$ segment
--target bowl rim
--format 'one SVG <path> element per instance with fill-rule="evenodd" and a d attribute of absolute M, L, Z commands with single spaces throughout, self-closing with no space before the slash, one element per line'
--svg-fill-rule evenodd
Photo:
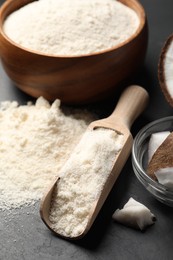
<path fill-rule="evenodd" d="M 116 0 L 119 2 L 132 9 L 136 13 L 139 18 L 139 25 L 138 26 L 135 32 L 127 39 L 121 43 L 118 44 L 113 47 L 108 48 L 104 50 L 86 54 L 76 55 L 60 55 L 46 54 L 43 52 L 30 49 L 19 44 L 18 44 L 9 38 L 5 33 L 3 29 L 3 24 L 8 15 L 14 12 L 11 12 L 3 18 L 3 13 L 6 9 L 10 5 L 19 0 L 7 0 L 1 5 L 0 10 L 0 33 L 7 42 L 19 49 L 26 51 L 26 52 L 47 57 L 62 58 L 80 58 L 94 56 L 100 55 L 114 51 L 120 49 L 120 48 L 125 46 L 130 43 L 136 38 L 138 37 L 144 28 L 147 24 L 147 18 L 145 10 L 141 3 L 137 0 L 128 0 L 130 1 L 140 8 L 138 13 L 134 8 L 128 6 L 127 1 L 127 0 Z M 36 0 L 28 0 L 26 4 L 25 2 L 21 7 L 25 6 L 31 2 L 38 1 Z M 139 13 L 140 13 L 140 17 L 139 17 Z"/>
<path fill-rule="evenodd" d="M 166 116 L 168 117 L 163 117 L 159 119 L 157 119 L 147 124 L 139 130 L 139 131 L 135 137 L 133 142 L 132 149 L 132 160 L 136 169 L 137 169 L 138 175 L 145 179 L 146 182 L 156 189 L 170 195 L 172 198 L 173 196 L 173 190 L 160 183 L 155 181 L 150 177 L 148 175 L 141 166 L 137 158 L 137 152 L 138 142 L 141 138 L 146 132 L 149 128 L 153 126 L 163 122 L 172 120 L 173 122 L 173 116 Z M 144 139 L 149 136 L 150 135 L 146 135 Z M 135 173 L 136 175 L 136 172 Z"/>

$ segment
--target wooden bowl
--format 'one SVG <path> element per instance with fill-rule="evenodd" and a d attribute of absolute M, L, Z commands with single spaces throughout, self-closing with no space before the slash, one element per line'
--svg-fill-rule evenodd
<path fill-rule="evenodd" d="M 22 47 L 15 43 L 6 36 L 3 30 L 3 23 L 7 16 L 24 5 L 35 0 L 8 0 L 1 6 L 0 13 L 0 54 L 3 66 L 8 76 L 15 84 L 19 88 L 28 94 L 34 97 L 44 96 L 46 99 L 51 100 L 58 98 L 63 102 L 67 104 L 81 104 L 94 102 L 100 100 L 109 95 L 115 92 L 121 82 L 128 78 L 139 66 L 144 59 L 147 47 L 148 37 L 147 23 L 144 9 L 137 0 L 118 0 L 134 10 L 137 14 L 140 20 L 140 24 L 135 34 L 134 34 L 127 40 L 121 44 L 117 45 L 113 48 L 95 54 L 87 55 L 83 55 L 75 57 L 46 55 Z"/>

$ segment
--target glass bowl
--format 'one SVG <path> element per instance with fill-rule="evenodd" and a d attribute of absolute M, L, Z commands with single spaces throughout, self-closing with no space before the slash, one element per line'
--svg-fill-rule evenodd
<path fill-rule="evenodd" d="M 169 206 L 173 207 L 173 191 L 149 177 L 146 172 L 146 170 L 148 162 L 148 145 L 151 134 L 158 132 L 167 131 L 173 131 L 173 116 L 169 116 L 171 117 L 167 117 L 156 120 L 148 124 L 140 130 L 134 139 L 132 150 L 132 163 L 133 169 L 135 174 L 138 179 L 143 185 L 156 199 Z"/>

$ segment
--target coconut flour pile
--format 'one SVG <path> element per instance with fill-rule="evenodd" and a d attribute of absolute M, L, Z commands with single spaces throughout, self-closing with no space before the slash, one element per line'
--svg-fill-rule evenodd
<path fill-rule="evenodd" d="M 0 208 L 3 209 L 15 208 L 27 204 L 31 204 L 40 199 L 47 188 L 69 156 L 81 136 L 89 123 L 93 118 L 89 113 L 82 111 L 75 112 L 70 110 L 71 114 L 67 116 L 60 109 L 60 101 L 56 100 L 51 106 L 45 99 L 39 98 L 34 105 L 30 103 L 24 106 L 18 106 L 17 102 L 2 102 L 0 110 Z"/>
<path fill-rule="evenodd" d="M 135 33 L 139 25 L 139 19 L 136 13 L 131 9 L 116 0 L 62 0 L 39 0 L 28 4 L 10 15 L 6 20 L 4 24 L 4 30 L 8 37 L 17 43 L 24 47 L 52 55 L 78 55 L 92 53 L 107 49 L 113 47 L 129 38 L 133 34 Z"/>
<path fill-rule="evenodd" d="M 84 230 L 87 224 L 95 203 L 99 197 L 105 183 L 110 174 L 118 152 L 121 150 L 124 141 L 123 135 L 109 129 L 97 128 L 99 129 L 88 131 L 85 133 L 69 159 L 57 175 L 61 178 L 57 183 L 57 188 L 54 193 L 50 214 L 51 227 L 57 232 L 62 235 L 75 237 L 80 235 Z"/>

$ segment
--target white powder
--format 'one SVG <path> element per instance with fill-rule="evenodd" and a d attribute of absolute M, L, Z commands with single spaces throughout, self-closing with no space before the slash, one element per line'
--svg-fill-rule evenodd
<path fill-rule="evenodd" d="M 44 98 L 39 98 L 35 105 L 30 104 L 23 106 L 18 106 L 17 102 L 4 102 L 1 104 L 0 115 L 0 209 L 20 207 L 25 204 L 31 204 L 40 199 L 47 188 L 69 156 L 74 147 L 85 130 L 93 118 L 88 112 L 69 110 L 72 114 L 67 116 L 59 108 L 60 103 L 57 99 L 51 106 Z"/>
<path fill-rule="evenodd" d="M 84 230 L 88 222 L 89 215 L 94 205 L 101 192 L 109 174 L 110 174 L 114 162 L 118 152 L 122 148 L 123 140 L 123 135 L 119 134 L 112 130 L 108 129 L 98 128 L 100 129 L 88 131 L 85 133 L 69 159 L 60 171 L 58 175 L 60 179 L 57 183 L 53 197 L 52 204 L 49 217 L 51 222 L 51 227 L 60 234 L 74 237 L 80 235 Z"/>
<path fill-rule="evenodd" d="M 139 25 L 139 19 L 136 13 L 130 8 L 115 0 L 63 0 L 38 0 L 40 1 L 35 1 L 25 6 L 9 15 L 4 23 L 4 30 L 8 37 L 17 43 L 24 47 L 52 55 L 78 55 L 92 53 L 107 49 L 113 47 L 122 42 L 128 39 L 131 35 L 135 33 Z"/>

